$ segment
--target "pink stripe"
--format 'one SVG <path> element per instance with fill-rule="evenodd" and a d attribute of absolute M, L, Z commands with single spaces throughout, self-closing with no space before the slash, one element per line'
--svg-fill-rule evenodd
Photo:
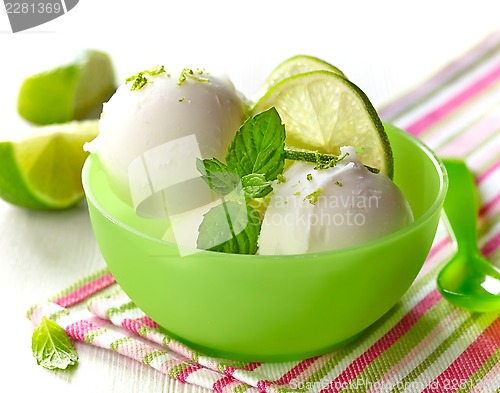
<path fill-rule="evenodd" d="M 434 380 L 423 392 L 424 393 L 430 393 L 436 390 L 429 387 L 430 386 L 445 386 L 445 383 L 455 380 L 465 380 L 469 378 L 493 354 L 500 345 L 500 318 L 498 318 L 484 331 L 480 335 L 462 354 L 451 363 L 449 367 Z M 459 389 L 459 385 L 455 390 L 447 390 L 451 393 Z"/>
<path fill-rule="evenodd" d="M 259 362 L 252 362 L 245 365 L 247 366 L 241 367 L 225 366 L 224 371 L 225 374 L 232 376 L 233 374 L 236 370 L 251 371 L 255 370 L 257 368 L 263 364 Z"/>
<path fill-rule="evenodd" d="M 178 373 L 177 378 L 176 376 L 177 380 L 178 380 L 182 382 L 187 382 L 187 378 L 193 373 L 202 368 L 201 366 L 197 364 L 194 364 L 187 367 L 187 368 Z"/>
<path fill-rule="evenodd" d="M 431 259 L 438 253 L 443 249 L 447 246 L 446 245 L 450 242 L 450 238 L 446 237 L 441 240 L 434 246 L 431 249 L 426 259 L 426 261 L 429 261 Z"/>
<path fill-rule="evenodd" d="M 419 87 L 404 96 L 399 98 L 394 102 L 386 106 L 379 111 L 381 118 L 390 120 L 399 114 L 403 110 L 412 105 L 437 87 L 442 85 L 446 81 L 454 77 L 478 58 L 488 51 L 492 47 L 498 44 L 500 37 L 500 30 L 493 33 L 482 42 L 467 53 L 444 68 L 433 77 Z"/>
<path fill-rule="evenodd" d="M 292 368 L 276 381 L 272 382 L 273 384 L 282 385 L 289 383 L 292 379 L 294 379 L 300 375 L 302 373 L 319 358 L 317 355 L 316 357 L 310 358 L 303 361 L 302 361 Z"/>
<path fill-rule="evenodd" d="M 443 260 L 435 257 L 442 251 L 451 245 L 451 238 L 447 236 L 438 242 L 431 250 L 422 268 L 418 274 L 415 280 L 416 281 L 427 274 L 431 270 L 439 263 Z"/>
<path fill-rule="evenodd" d="M 498 377 L 500 374 L 500 361 L 495 366 L 491 368 L 487 374 L 478 382 L 470 392 L 471 393 L 484 393 L 488 388 L 491 392 L 491 387 L 499 385 L 493 385 L 493 381 L 496 379 L 498 382 Z"/>
<path fill-rule="evenodd" d="M 193 359 L 193 354 L 194 354 L 193 350 L 192 350 L 183 344 L 177 341 L 173 340 L 169 342 L 168 347 L 168 348 L 177 353 L 183 356 L 188 359 Z"/>
<path fill-rule="evenodd" d="M 222 393 L 224 388 L 225 387 L 230 384 L 234 382 L 236 380 L 232 377 L 230 376 L 226 376 L 218 380 L 213 384 L 212 389 L 217 392 L 220 393 Z"/>
<path fill-rule="evenodd" d="M 262 392 L 266 393 L 270 392 L 268 390 L 270 387 L 270 382 L 266 380 L 259 380 L 257 384 L 257 388 L 261 390 Z"/>
<path fill-rule="evenodd" d="M 469 129 L 464 133 L 451 141 L 447 144 L 437 149 L 437 153 L 442 157 L 462 157 L 472 150 L 489 137 L 497 132 L 500 124 L 500 113 L 494 112 L 493 114 L 483 119 Z"/>
<path fill-rule="evenodd" d="M 476 177 L 476 183 L 478 184 L 482 182 L 498 169 L 500 168 L 500 160 L 497 160 L 494 164 L 481 173 Z"/>
<path fill-rule="evenodd" d="M 57 299 L 53 302 L 63 307 L 67 308 L 79 303 L 89 297 L 109 286 L 115 283 L 115 278 L 109 273 L 96 279 L 86 284 L 74 291 L 67 295 Z"/>
<path fill-rule="evenodd" d="M 294 382 L 298 384 L 302 383 L 300 382 L 305 382 L 320 369 L 325 366 L 328 362 L 330 362 L 333 357 L 334 352 L 327 354 L 319 357 L 315 363 L 295 378 L 294 377 Z"/>
<path fill-rule="evenodd" d="M 421 342 L 416 346 L 405 356 L 381 377 L 378 384 L 373 386 L 367 393 L 375 393 L 379 385 L 380 386 L 387 386 L 393 377 L 395 376 L 410 363 L 443 331 L 457 315 L 461 313 L 460 309 L 456 309 L 443 320 L 423 338 Z"/>
<path fill-rule="evenodd" d="M 65 328 L 66 333 L 72 338 L 79 341 L 85 341 L 85 337 L 89 332 L 97 330 L 109 324 L 108 322 L 101 319 L 97 317 L 89 317 L 91 318 L 81 320 L 73 323 L 69 325 Z"/>
<path fill-rule="evenodd" d="M 494 253 L 500 246 L 500 232 L 499 232 L 492 238 L 481 247 L 481 251 L 483 255 L 487 257 Z"/>
<path fill-rule="evenodd" d="M 388 332 L 365 352 L 351 363 L 338 377 L 328 384 L 327 388 L 323 389 L 320 393 L 333 393 L 338 392 L 340 388 L 354 379 L 375 359 L 389 348 L 406 333 L 410 330 L 410 328 L 442 298 L 437 289 L 434 289 L 426 296 L 411 310 Z"/>
<path fill-rule="evenodd" d="M 497 205 L 500 200 L 500 193 L 499 193 L 489 201 L 481 207 L 479 211 L 479 215 L 482 216 L 486 214 Z"/>
<path fill-rule="evenodd" d="M 421 134 L 425 130 L 440 120 L 456 108 L 474 96 L 478 94 L 487 87 L 494 82 L 500 77 L 500 66 L 497 67 L 457 95 L 413 123 L 405 127 L 408 132 L 416 136 Z"/>
<path fill-rule="evenodd" d="M 139 318 L 133 319 L 127 318 L 122 320 L 121 324 L 124 328 L 137 334 L 139 334 L 139 332 L 140 328 L 144 327 L 155 328 L 155 329 L 159 327 L 157 323 L 153 321 L 150 317 L 146 316 L 144 316 Z"/>
<path fill-rule="evenodd" d="M 249 385 L 237 380 L 236 380 L 231 383 L 225 386 L 223 390 L 223 393 L 242 393 L 248 391 L 248 393 L 257 392 L 258 392 L 258 390 L 249 386 Z"/>
<path fill-rule="evenodd" d="M 143 361 L 145 356 L 153 353 L 158 350 L 149 345 L 135 339 L 132 341 L 125 341 L 121 343 L 117 346 L 116 351 L 118 353 L 131 358 L 139 362 Z"/>
<path fill-rule="evenodd" d="M 153 366 L 153 368 L 157 369 L 157 370 L 166 375 L 168 375 L 169 370 L 174 367 L 178 365 L 182 364 L 185 362 L 183 360 L 177 359 L 173 358 L 175 359 L 169 359 L 165 361 L 160 365 L 156 367 Z"/>

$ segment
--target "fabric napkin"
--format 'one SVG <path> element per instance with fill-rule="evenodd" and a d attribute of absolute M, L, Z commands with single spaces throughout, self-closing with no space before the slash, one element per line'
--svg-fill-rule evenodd
<path fill-rule="evenodd" d="M 193 350 L 163 333 L 155 322 L 133 304 L 108 271 L 98 272 L 76 284 L 47 302 L 33 307 L 28 314 L 35 326 L 44 315 L 57 322 L 72 339 L 117 352 L 150 366 L 169 377 L 220 392 L 349 392 L 453 392 L 458 391 L 493 392 L 500 388 L 500 313 L 472 314 L 450 305 L 437 291 L 435 281 L 437 273 L 449 259 L 454 250 L 444 226 L 440 225 L 430 253 L 417 279 L 398 304 L 354 342 L 343 348 L 322 356 L 287 363 L 247 363 L 211 357 Z M 475 177 L 480 197 L 479 226 L 480 251 L 494 263 L 500 265 L 500 33 L 499 30 L 415 89 L 379 110 L 381 118 L 420 138 L 441 156 L 456 156 L 465 158 Z"/>

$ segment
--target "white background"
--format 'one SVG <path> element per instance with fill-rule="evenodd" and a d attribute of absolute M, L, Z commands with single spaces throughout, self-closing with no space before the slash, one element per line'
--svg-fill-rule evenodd
<path fill-rule="evenodd" d="M 0 139 L 16 135 L 28 127 L 15 114 L 15 100 L 19 84 L 24 77 L 66 59 L 81 48 L 99 48 L 111 53 L 120 79 L 156 64 L 165 64 L 166 68 L 203 67 L 213 73 L 227 73 L 240 91 L 251 96 L 274 67 L 285 58 L 300 53 L 318 56 L 337 66 L 370 97 L 377 108 L 418 84 L 500 26 L 500 3 L 496 0 L 455 1 L 423 0 L 417 2 L 401 1 L 272 1 L 140 1 L 82 0 L 71 12 L 49 23 L 22 33 L 12 34 L 4 7 L 0 4 Z M 3 308 L 0 329 L 2 352 L 0 359 L 0 386 L 16 391 L 59 392 L 157 392 L 192 388 L 171 381 L 147 367 L 113 353 L 78 344 L 80 363 L 74 372 L 53 373 L 36 366 L 30 350 L 31 326 L 24 317 L 25 311 L 31 304 L 42 301 L 82 277 L 104 266 L 93 236 L 84 204 L 68 212 L 50 213 L 23 210 L 0 201 L 0 293 Z"/>

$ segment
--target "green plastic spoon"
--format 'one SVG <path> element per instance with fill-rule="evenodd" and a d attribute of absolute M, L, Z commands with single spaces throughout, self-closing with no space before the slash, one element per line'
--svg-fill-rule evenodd
<path fill-rule="evenodd" d="M 442 159 L 447 170 L 449 179 L 449 187 L 444 203 L 444 210 L 453 234 L 453 240 L 457 250 L 456 254 L 446 266 L 442 269 L 437 278 L 437 287 L 444 298 L 459 307 L 474 312 L 487 312 L 500 310 L 500 270 L 488 261 L 481 253 L 477 244 L 477 206 L 476 191 L 473 177 L 463 161 L 452 159 Z"/>

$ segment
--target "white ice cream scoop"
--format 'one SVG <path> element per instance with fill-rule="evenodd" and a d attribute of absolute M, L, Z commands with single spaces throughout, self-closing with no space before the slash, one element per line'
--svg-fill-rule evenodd
<path fill-rule="evenodd" d="M 96 139 L 86 146 L 87 150 L 97 154 L 113 188 L 122 199 L 130 203 L 129 168 L 132 162 L 153 149 L 180 138 L 194 135 L 203 159 L 215 157 L 223 159 L 234 135 L 244 120 L 245 112 L 245 105 L 231 83 L 226 79 L 199 72 L 185 78 L 178 79 L 180 74 L 169 74 L 165 73 L 148 77 L 148 81 L 140 88 L 131 90 L 132 83 L 123 84 L 105 105 L 99 125 L 100 134 Z M 194 162 L 190 163 L 184 163 L 194 168 Z"/>
<path fill-rule="evenodd" d="M 370 241 L 398 230 L 413 222 L 413 215 L 410 207 L 402 193 L 390 179 L 382 173 L 375 174 L 366 169 L 356 156 L 355 149 L 351 147 L 342 147 L 341 154 L 349 154 L 333 168 L 314 170 L 315 164 L 296 162 L 290 166 L 284 174 L 285 182 L 276 185 L 264 218 L 259 239 L 259 254 L 264 255 L 297 254 L 323 251 L 352 246 Z"/>

